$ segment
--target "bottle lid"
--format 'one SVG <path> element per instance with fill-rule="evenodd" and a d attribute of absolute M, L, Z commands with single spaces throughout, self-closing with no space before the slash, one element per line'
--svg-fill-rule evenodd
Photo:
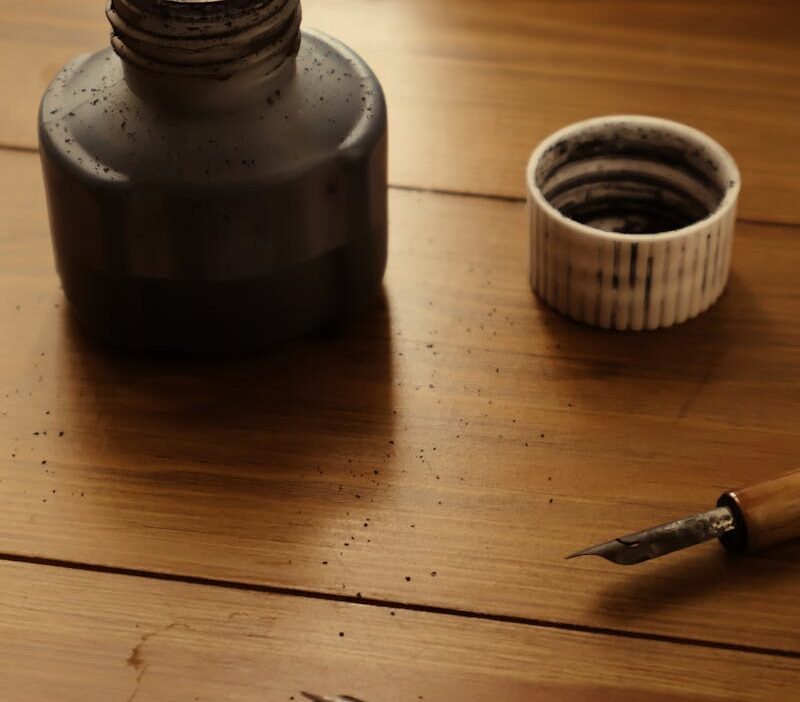
<path fill-rule="evenodd" d="M 533 290 L 545 302 L 575 320 L 609 329 L 626 330 L 656 329 L 680 323 L 703 312 L 717 300 L 725 288 L 729 274 L 740 181 L 739 171 L 731 155 L 712 138 L 689 126 L 655 117 L 623 115 L 596 118 L 570 125 L 546 138 L 533 152 L 527 169 L 530 245 L 530 279 Z"/>

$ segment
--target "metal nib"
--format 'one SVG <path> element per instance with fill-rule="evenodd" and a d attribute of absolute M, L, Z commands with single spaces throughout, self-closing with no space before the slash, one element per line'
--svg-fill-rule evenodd
<path fill-rule="evenodd" d="M 621 565 L 633 565 L 711 540 L 735 529 L 736 525 L 732 512 L 726 507 L 720 507 L 709 511 L 658 526 L 585 549 L 567 556 L 568 559 L 580 556 L 595 555 Z"/>

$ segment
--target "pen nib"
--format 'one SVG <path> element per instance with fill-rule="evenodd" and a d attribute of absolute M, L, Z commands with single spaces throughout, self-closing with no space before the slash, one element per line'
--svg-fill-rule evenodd
<path fill-rule="evenodd" d="M 661 525 L 578 551 L 566 557 L 568 559 L 581 556 L 596 555 L 621 565 L 632 565 L 665 555 L 718 537 L 736 528 L 734 516 L 727 507 L 720 507 L 713 510 Z"/>

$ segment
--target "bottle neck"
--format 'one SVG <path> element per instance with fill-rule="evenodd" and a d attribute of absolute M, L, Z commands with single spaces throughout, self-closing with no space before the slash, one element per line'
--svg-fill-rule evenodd
<path fill-rule="evenodd" d="M 106 13 L 112 27 L 111 46 L 123 61 L 126 79 L 133 91 L 146 99 L 156 99 L 178 109 L 233 107 L 260 88 L 280 85 L 294 70 L 295 57 L 300 47 L 301 0 L 108 0 Z"/>

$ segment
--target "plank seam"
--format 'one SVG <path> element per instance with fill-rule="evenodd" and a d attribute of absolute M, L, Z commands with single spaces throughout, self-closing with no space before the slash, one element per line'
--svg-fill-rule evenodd
<path fill-rule="evenodd" d="M 454 190 L 443 188 L 435 188 L 397 184 L 390 184 L 389 188 L 393 190 L 426 194 L 469 198 L 519 204 L 525 204 L 527 199 L 523 196 L 515 196 Z M 780 220 L 763 220 L 752 218 L 737 217 L 736 221 L 740 223 L 755 225 L 790 228 L 800 227 L 800 223 L 789 222 Z"/>
<path fill-rule="evenodd" d="M 800 651 L 756 646 L 670 635 L 633 631 L 520 616 L 476 611 L 440 606 L 419 604 L 285 587 L 206 577 L 167 573 L 142 569 L 120 567 L 0 552 L 0 561 L 87 572 L 234 590 L 318 600 L 420 613 L 455 617 L 569 632 L 650 641 L 669 644 L 730 651 L 796 660 L 800 660 Z"/>
<path fill-rule="evenodd" d="M 526 202 L 526 198 L 522 196 L 517 196 L 487 193 L 454 190 L 442 188 L 434 188 L 397 184 L 389 184 L 389 189 L 398 191 L 425 194 L 481 199 L 490 201 L 521 204 Z M 746 224 L 792 228 L 800 226 L 800 223 L 742 218 L 737 218 L 737 221 Z M 14 145 L 0 143 L 0 151 L 37 154 L 39 150 L 35 147 Z"/>
<path fill-rule="evenodd" d="M 6 144 L 0 143 L 0 150 L 5 151 L 28 153 L 34 154 L 38 153 L 38 148 L 34 147 L 16 145 L 10 144 Z"/>

